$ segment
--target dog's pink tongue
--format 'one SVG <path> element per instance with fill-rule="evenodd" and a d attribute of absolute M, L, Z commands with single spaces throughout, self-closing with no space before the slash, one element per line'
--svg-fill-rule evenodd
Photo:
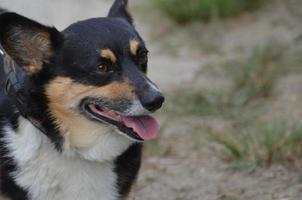
<path fill-rule="evenodd" d="M 127 127 L 131 128 L 143 139 L 147 141 L 155 138 L 159 135 L 159 126 L 157 122 L 153 117 L 149 116 L 130 117 L 123 116 L 122 119 L 124 123 Z"/>

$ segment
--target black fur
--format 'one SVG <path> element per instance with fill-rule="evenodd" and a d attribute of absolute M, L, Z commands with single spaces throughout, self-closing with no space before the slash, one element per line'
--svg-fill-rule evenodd
<path fill-rule="evenodd" d="M 15 183 L 12 173 L 17 170 L 17 165 L 8 157 L 9 158 L 1 159 L 0 158 L 1 162 L 0 169 L 1 169 L 0 174 L 1 183 L 0 187 L 1 193 L 2 194 L 10 198 L 10 200 L 28 200 L 28 195 L 26 191 Z"/>
<path fill-rule="evenodd" d="M 137 143 L 137 144 L 132 145 L 127 151 L 120 156 L 119 156 L 115 162 L 115 167 L 116 165 L 115 171 L 117 174 L 118 179 L 117 182 L 117 186 L 119 194 L 122 199 L 125 198 L 130 191 L 134 181 L 137 179 L 138 172 L 140 168 L 141 163 L 142 149 L 142 144 Z"/>
<path fill-rule="evenodd" d="M 125 19 L 127 21 L 132 24 L 133 22 L 132 16 L 129 13 L 127 9 L 128 1 L 129 0 L 122 0 L 118 1 L 115 1 L 115 2 L 111 8 L 109 12 L 108 17 L 119 17 Z"/>
<path fill-rule="evenodd" d="M 11 200 L 28 200 L 26 191 L 15 183 L 12 174 L 18 168 L 12 157 L 9 156 L 9 152 L 5 145 L 4 140 L 5 135 L 4 134 L 3 127 L 11 126 L 16 131 L 18 128 L 18 124 L 17 120 L 20 114 L 16 113 L 16 108 L 10 103 L 10 99 L 5 94 L 3 87 L 1 87 L 0 90 L 0 194 L 10 197 Z M 3 85 L 5 78 L 2 70 L 0 73 L 0 84 Z M 0 63 L 2 67 L 3 60 L 0 55 Z"/>
<path fill-rule="evenodd" d="M 0 14 L 2 14 L 6 12 L 8 11 L 2 8 L 0 8 Z"/>

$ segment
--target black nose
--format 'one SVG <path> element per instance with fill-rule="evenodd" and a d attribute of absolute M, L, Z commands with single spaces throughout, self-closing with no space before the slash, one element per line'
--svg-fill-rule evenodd
<path fill-rule="evenodd" d="M 158 94 L 143 98 L 141 102 L 145 109 L 147 109 L 147 110 L 152 112 L 157 110 L 162 107 L 162 105 L 165 99 L 163 95 L 160 93 L 158 93 Z"/>

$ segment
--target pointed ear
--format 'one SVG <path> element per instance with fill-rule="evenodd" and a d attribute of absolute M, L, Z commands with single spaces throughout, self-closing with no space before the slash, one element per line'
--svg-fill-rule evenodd
<path fill-rule="evenodd" d="M 122 18 L 129 22 L 131 24 L 133 24 L 133 20 L 132 17 L 129 12 L 128 7 L 128 0 L 115 0 L 115 1 L 110 9 L 108 16 L 109 17 L 117 17 Z"/>
<path fill-rule="evenodd" d="M 55 28 L 42 25 L 34 21 L 19 15 L 15 13 L 6 13 L 1 15 L 0 16 L 0 41 L 3 47 L 13 60 L 19 64 L 23 68 L 27 74 L 31 75 L 36 73 L 40 71 L 45 63 L 49 62 L 50 58 L 54 53 L 63 43 L 63 37 L 59 31 Z"/>

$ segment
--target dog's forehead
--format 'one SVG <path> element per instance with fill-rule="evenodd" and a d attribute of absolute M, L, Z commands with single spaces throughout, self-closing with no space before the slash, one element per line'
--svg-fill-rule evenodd
<path fill-rule="evenodd" d="M 124 20 L 119 18 L 95 18 L 87 20 L 78 22 L 71 25 L 63 31 L 66 41 L 67 45 L 70 44 L 73 46 L 77 45 L 81 45 L 86 47 L 90 46 L 92 48 L 97 48 L 116 47 L 120 46 L 129 45 L 129 41 L 132 39 L 139 39 L 139 37 L 133 26 Z"/>

